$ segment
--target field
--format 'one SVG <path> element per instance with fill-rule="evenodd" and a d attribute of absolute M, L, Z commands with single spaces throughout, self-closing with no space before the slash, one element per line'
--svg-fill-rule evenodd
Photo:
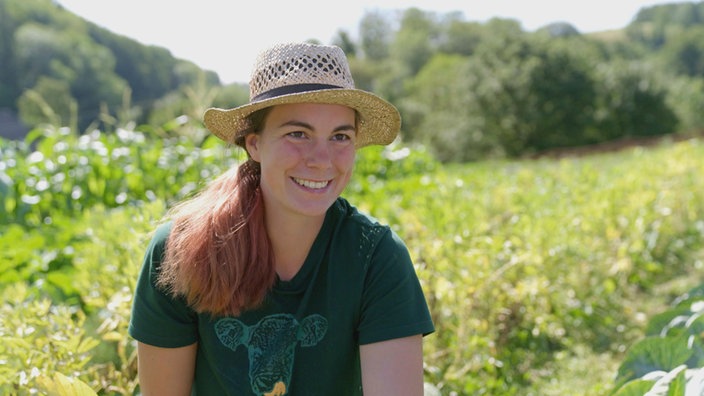
<path fill-rule="evenodd" d="M 618 385 L 616 377 L 630 347 L 645 336 L 650 319 L 667 310 L 674 299 L 701 284 L 704 252 L 704 140 L 693 139 L 582 157 L 442 165 L 421 149 L 398 145 L 387 149 L 369 148 L 360 151 L 355 178 L 344 194 L 352 203 L 392 226 L 410 247 L 438 330 L 425 340 L 427 394 L 451 395 L 609 395 Z M 24 143 L 0 141 L 0 330 L 0 394 L 23 395 L 67 386 L 89 393 L 131 395 L 137 391 L 134 343 L 126 334 L 132 292 L 148 235 L 169 205 L 201 188 L 208 180 L 242 158 L 237 151 L 208 138 L 200 147 L 183 138 L 164 139 L 129 130 L 77 136 L 67 129 L 37 129 Z"/>

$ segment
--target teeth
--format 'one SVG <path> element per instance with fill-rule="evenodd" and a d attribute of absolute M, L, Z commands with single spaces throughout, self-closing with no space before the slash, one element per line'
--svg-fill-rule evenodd
<path fill-rule="evenodd" d="M 315 189 L 321 189 L 327 186 L 329 182 L 330 181 L 325 181 L 319 182 L 302 179 L 294 178 L 293 180 L 300 185 L 308 188 Z"/>

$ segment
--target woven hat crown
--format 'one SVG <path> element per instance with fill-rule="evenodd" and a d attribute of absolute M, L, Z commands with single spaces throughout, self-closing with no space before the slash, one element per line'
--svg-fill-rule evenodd
<path fill-rule="evenodd" d="M 329 85 L 331 87 L 354 89 L 354 82 L 344 53 L 339 47 L 331 46 L 312 45 L 305 43 L 283 44 L 275 46 L 259 55 L 254 66 L 250 81 L 250 100 L 254 101 L 258 99 L 264 94 L 283 87 L 301 84 Z"/>

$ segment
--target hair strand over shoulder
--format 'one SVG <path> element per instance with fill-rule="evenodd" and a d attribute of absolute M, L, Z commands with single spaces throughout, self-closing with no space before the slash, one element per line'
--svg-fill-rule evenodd
<path fill-rule="evenodd" d="M 260 173 L 259 164 L 250 159 L 216 179 L 195 197 L 176 206 L 171 210 L 168 217 L 174 222 L 166 244 L 166 251 L 157 284 L 176 296 L 184 296 L 188 304 L 198 312 L 205 312 L 218 316 L 228 315 L 235 316 L 246 310 L 259 306 L 276 280 L 276 275 L 272 252 L 264 223 L 264 207 L 259 184 Z"/>

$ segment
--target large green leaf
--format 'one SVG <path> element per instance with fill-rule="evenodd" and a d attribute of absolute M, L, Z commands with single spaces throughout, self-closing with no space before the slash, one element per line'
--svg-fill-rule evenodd
<path fill-rule="evenodd" d="M 691 313 L 689 305 L 682 305 L 658 314 L 652 317 L 649 321 L 646 330 L 646 335 L 651 336 L 664 336 L 670 334 L 670 330 L 684 327 L 688 318 Z"/>
<path fill-rule="evenodd" d="M 694 312 L 688 319 L 686 325 L 689 331 L 689 334 L 698 335 L 704 333 L 704 314 L 700 312 Z"/>
<path fill-rule="evenodd" d="M 638 378 L 655 371 L 662 371 L 669 372 L 675 368 L 683 364 L 689 359 L 693 352 L 688 347 L 687 338 L 683 337 L 671 337 L 667 338 L 653 337 L 648 337 L 633 345 L 629 350 L 625 359 L 618 371 L 617 380 L 628 380 Z"/>
<path fill-rule="evenodd" d="M 691 350 L 692 350 L 692 354 L 686 363 L 688 367 L 692 368 L 695 367 L 704 367 L 704 344 L 701 336 L 691 336 L 689 345 Z"/>
<path fill-rule="evenodd" d="M 642 396 L 648 392 L 656 381 L 639 379 L 638 380 L 634 380 L 627 383 L 610 396 Z"/>

